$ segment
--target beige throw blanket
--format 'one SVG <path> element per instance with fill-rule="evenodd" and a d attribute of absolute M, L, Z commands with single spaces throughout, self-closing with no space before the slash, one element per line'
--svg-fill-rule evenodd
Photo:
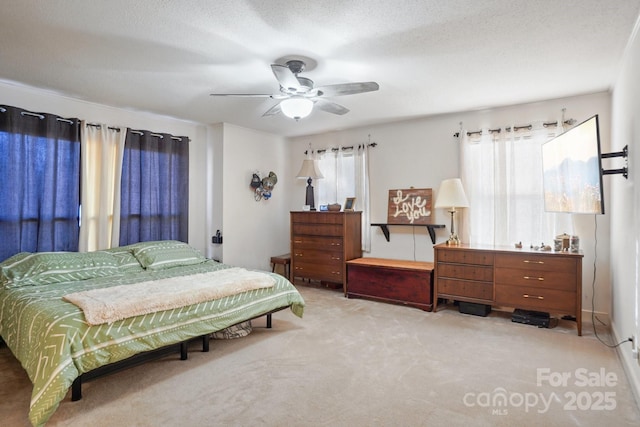
<path fill-rule="evenodd" d="M 236 267 L 217 271 L 137 283 L 129 285 L 121 285 L 67 294 L 63 299 L 74 304 L 82 309 L 89 324 L 94 325 L 113 322 L 134 316 L 172 309 L 217 299 L 244 292 L 259 289 L 273 287 L 275 283 L 275 279 L 267 274 Z"/>

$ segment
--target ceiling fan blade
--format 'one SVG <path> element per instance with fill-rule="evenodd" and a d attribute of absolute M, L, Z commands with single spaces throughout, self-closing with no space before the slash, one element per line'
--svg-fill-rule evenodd
<path fill-rule="evenodd" d="M 262 116 L 263 117 L 279 114 L 281 112 L 280 103 L 278 103 L 266 111 Z"/>
<path fill-rule="evenodd" d="M 377 82 L 356 82 L 354 83 L 349 83 L 329 85 L 317 87 L 318 96 L 338 96 L 355 94 L 367 92 L 376 91 L 380 88 Z"/>
<path fill-rule="evenodd" d="M 351 111 L 345 107 L 341 105 L 327 100 L 321 99 L 314 99 L 314 105 L 319 109 L 330 113 L 339 115 L 343 115 Z"/>
<path fill-rule="evenodd" d="M 281 86 L 287 90 L 292 92 L 296 92 L 300 90 L 301 86 L 294 73 L 286 66 L 278 64 L 272 64 L 271 66 L 273 73 Z"/>
<path fill-rule="evenodd" d="M 260 97 L 264 98 L 264 97 L 268 98 L 272 98 L 278 95 L 268 94 L 247 94 L 233 93 L 223 94 L 213 93 L 209 95 L 211 96 L 232 97 Z"/>

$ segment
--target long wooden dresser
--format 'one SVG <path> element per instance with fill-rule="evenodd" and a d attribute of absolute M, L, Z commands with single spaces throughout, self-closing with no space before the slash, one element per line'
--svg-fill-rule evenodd
<path fill-rule="evenodd" d="M 291 229 L 291 272 L 292 280 L 296 277 L 304 278 L 342 285 L 346 296 L 345 284 L 346 280 L 346 261 L 362 257 L 361 228 L 361 212 L 336 212 L 296 211 L 290 213 Z"/>
<path fill-rule="evenodd" d="M 581 335 L 582 327 L 581 305 L 582 291 L 582 253 L 540 251 L 493 246 L 480 246 L 439 244 L 434 247 L 434 312 L 437 308 L 438 298 L 444 298 L 475 303 L 568 315 L 576 318 L 578 336 Z"/>

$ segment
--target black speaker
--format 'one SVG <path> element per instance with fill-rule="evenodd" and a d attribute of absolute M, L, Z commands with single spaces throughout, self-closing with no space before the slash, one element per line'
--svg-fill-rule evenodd
<path fill-rule="evenodd" d="M 521 309 L 515 309 L 512 315 L 512 322 L 527 324 L 533 325 L 542 328 L 548 328 L 550 323 L 550 317 L 549 313 L 543 312 L 523 310 Z"/>

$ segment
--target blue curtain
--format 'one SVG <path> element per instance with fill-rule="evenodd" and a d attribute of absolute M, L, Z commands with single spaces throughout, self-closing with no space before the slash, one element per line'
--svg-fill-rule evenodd
<path fill-rule="evenodd" d="M 188 234 L 189 145 L 187 137 L 174 137 L 170 135 L 128 129 L 125 144 L 121 185 L 120 234 L 120 246 L 143 241 L 162 240 L 172 239 L 187 242 Z"/>
<path fill-rule="evenodd" d="M 79 234 L 80 174 L 80 125 L 78 119 L 67 119 L 44 113 L 33 113 L 14 107 L 0 105 L 0 212 L 0 260 L 22 251 L 34 252 L 45 251 L 77 251 Z"/>

